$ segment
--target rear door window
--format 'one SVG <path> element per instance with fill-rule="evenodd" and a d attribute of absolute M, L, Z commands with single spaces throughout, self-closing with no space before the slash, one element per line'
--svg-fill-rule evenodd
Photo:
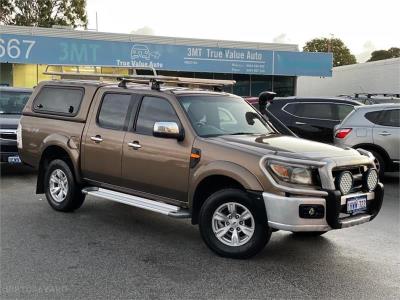
<path fill-rule="evenodd" d="M 395 109 L 393 110 L 387 110 L 383 112 L 383 116 L 382 117 L 379 121 L 379 125 L 393 127 L 400 127 L 400 111 L 399 109 Z"/>
<path fill-rule="evenodd" d="M 296 116 L 304 118 L 319 119 L 331 120 L 335 120 L 334 108 L 334 104 L 328 103 L 299 103 L 298 102 L 297 107 L 295 114 Z"/>
<path fill-rule="evenodd" d="M 103 98 L 98 116 L 97 122 L 100 127 L 109 129 L 118 130 L 123 130 L 127 123 L 127 118 L 132 96 L 131 94 L 106 93 Z"/>
<path fill-rule="evenodd" d="M 40 91 L 33 103 L 34 111 L 42 113 L 57 114 L 61 115 L 74 116 L 78 113 L 81 102 L 84 94 L 84 88 L 68 87 L 44 86 Z"/>

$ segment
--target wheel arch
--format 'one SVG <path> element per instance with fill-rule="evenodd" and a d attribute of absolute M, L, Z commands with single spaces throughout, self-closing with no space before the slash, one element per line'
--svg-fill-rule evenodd
<path fill-rule="evenodd" d="M 367 150 L 367 151 L 372 150 L 377 152 L 382 155 L 383 158 L 388 166 L 391 164 L 391 160 L 388 154 L 384 148 L 380 146 L 375 144 L 365 143 L 360 143 L 362 144 L 358 144 L 352 147 L 353 148 L 355 149 L 360 148 Z"/>
<path fill-rule="evenodd" d="M 226 188 L 236 188 L 244 191 L 248 191 L 252 196 L 258 192 L 262 192 L 262 187 L 256 176 L 246 169 L 236 164 L 221 161 L 219 162 L 215 162 L 208 165 L 202 170 L 199 169 L 194 175 L 194 182 L 189 186 L 193 187 L 189 193 L 189 205 L 192 216 L 192 224 L 198 224 L 198 215 L 201 208 L 206 199 L 212 194 L 217 191 Z"/>
<path fill-rule="evenodd" d="M 68 164 L 76 179 L 77 183 L 81 183 L 81 178 L 79 170 L 79 161 L 78 156 L 74 153 L 67 147 L 58 143 L 54 144 L 48 144 L 43 150 L 40 159 L 37 178 L 36 194 L 44 193 L 44 179 L 47 167 L 50 162 L 55 159 L 60 159 L 64 161 Z"/>

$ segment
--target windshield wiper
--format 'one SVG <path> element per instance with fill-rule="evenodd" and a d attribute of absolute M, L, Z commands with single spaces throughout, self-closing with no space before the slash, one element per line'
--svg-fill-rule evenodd
<path fill-rule="evenodd" d="M 236 133 L 230 133 L 226 135 L 254 135 L 259 133 L 245 132 L 238 132 Z"/>

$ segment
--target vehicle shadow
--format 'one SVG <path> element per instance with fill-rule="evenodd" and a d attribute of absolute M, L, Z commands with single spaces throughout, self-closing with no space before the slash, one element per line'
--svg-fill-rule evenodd
<path fill-rule="evenodd" d="M 0 177 L 12 175 L 10 176 L 18 175 L 22 175 L 35 174 L 36 172 L 34 169 L 26 165 L 20 164 L 14 164 L 0 163 Z"/>
<path fill-rule="evenodd" d="M 384 184 L 387 183 L 400 183 L 400 177 L 399 172 L 387 172 L 384 177 L 382 181 Z"/>

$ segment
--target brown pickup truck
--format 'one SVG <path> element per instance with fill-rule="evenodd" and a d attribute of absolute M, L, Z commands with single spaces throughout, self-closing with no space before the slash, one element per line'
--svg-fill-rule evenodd
<path fill-rule="evenodd" d="M 219 91 L 224 82 L 201 80 L 196 84 L 212 89 L 193 88 L 196 82 L 158 76 L 133 77 L 116 83 L 93 80 L 55 80 L 42 82 L 36 87 L 25 108 L 17 133 L 19 152 L 22 162 L 38 168 L 37 193 L 45 193 L 50 206 L 58 211 L 73 211 L 80 207 L 87 194 L 178 218 L 191 218 L 192 224 L 199 224 L 201 235 L 208 247 L 224 257 L 245 258 L 256 254 L 267 244 L 273 231 L 284 230 L 303 235 L 320 235 L 330 230 L 344 228 L 370 221 L 378 214 L 383 200 L 383 186 L 379 181 L 373 155 L 366 151 L 340 148 L 281 134 L 250 105 L 240 97 Z"/>

